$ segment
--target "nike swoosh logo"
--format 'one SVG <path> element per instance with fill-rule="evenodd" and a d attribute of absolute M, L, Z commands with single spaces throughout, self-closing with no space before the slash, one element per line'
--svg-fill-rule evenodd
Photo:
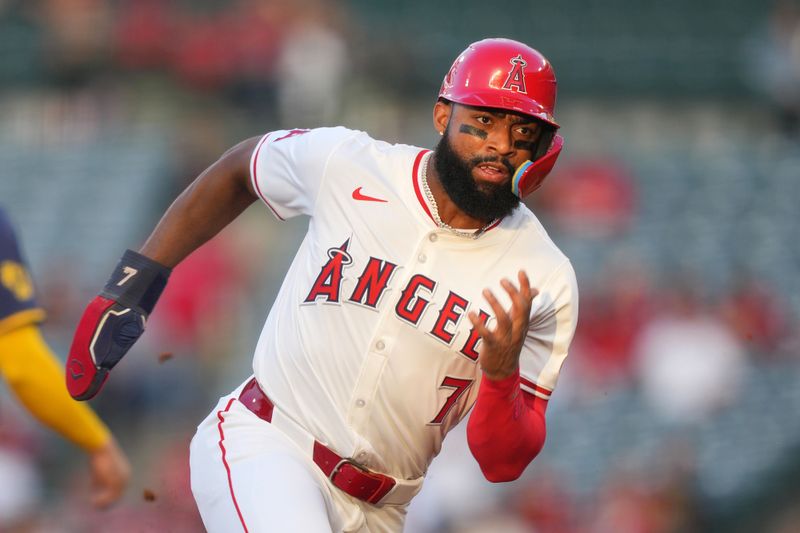
<path fill-rule="evenodd" d="M 352 196 L 353 199 L 363 201 L 384 202 L 384 203 L 388 202 L 387 200 L 373 197 L 363 194 L 361 191 L 363 187 L 358 187 L 353 191 Z"/>

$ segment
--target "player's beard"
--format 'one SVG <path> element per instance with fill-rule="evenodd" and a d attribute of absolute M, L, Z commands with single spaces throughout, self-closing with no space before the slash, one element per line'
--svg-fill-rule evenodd
<path fill-rule="evenodd" d="M 498 157 L 478 157 L 465 161 L 455 153 L 450 144 L 446 133 L 440 140 L 435 149 L 434 166 L 437 172 L 439 180 L 448 196 L 460 210 L 469 216 L 487 223 L 510 214 L 519 204 L 519 198 L 514 195 L 508 182 L 502 184 L 484 183 L 478 184 L 472 174 L 472 170 L 479 164 L 489 162 L 499 162 L 508 169 L 509 175 L 513 175 L 515 169 L 507 159 Z"/>

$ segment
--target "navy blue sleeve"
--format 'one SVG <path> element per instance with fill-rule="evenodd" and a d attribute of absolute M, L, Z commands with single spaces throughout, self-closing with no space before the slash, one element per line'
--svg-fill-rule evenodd
<path fill-rule="evenodd" d="M 43 313 L 36 303 L 34 286 L 28 269 L 21 252 L 14 228 L 4 209 L 0 206 L 0 333 L 9 328 L 12 324 L 16 327 L 32 322 L 39 322 L 43 317 Z"/>

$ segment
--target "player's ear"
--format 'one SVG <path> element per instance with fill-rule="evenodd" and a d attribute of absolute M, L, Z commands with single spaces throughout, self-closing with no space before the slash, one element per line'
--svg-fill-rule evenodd
<path fill-rule="evenodd" d="M 443 99 L 439 99 L 436 103 L 433 109 L 433 119 L 434 127 L 441 136 L 446 129 L 449 122 L 453 107 L 453 104 Z"/>

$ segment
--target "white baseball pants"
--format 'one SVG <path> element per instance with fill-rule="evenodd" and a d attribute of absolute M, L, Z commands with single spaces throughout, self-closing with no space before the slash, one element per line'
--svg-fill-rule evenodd
<path fill-rule="evenodd" d="M 386 506 L 379 508 L 353 498 L 331 485 L 309 454 L 273 425 L 259 418 L 238 401 L 241 386 L 220 400 L 216 407 L 199 426 L 190 446 L 191 487 L 205 527 L 211 533 L 231 533 L 237 531 L 251 533 L 273 532 L 300 533 L 398 532 L 402 530 L 406 507 Z"/>

